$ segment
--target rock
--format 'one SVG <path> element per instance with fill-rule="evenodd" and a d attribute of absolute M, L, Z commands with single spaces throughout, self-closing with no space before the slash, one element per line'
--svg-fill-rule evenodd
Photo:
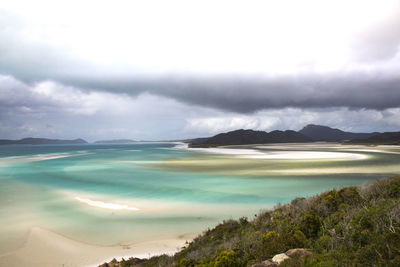
<path fill-rule="evenodd" d="M 289 250 L 285 253 L 278 254 L 273 257 L 272 260 L 266 260 L 262 262 L 253 265 L 250 267 L 276 267 L 286 260 L 293 256 L 298 256 L 302 258 L 303 257 L 308 255 L 312 255 L 312 252 L 306 249 L 302 248 L 294 248 L 296 249 L 291 249 Z"/>
<path fill-rule="evenodd" d="M 302 248 L 294 248 L 296 249 L 291 249 L 286 252 L 285 254 L 290 257 L 294 256 L 295 255 L 300 255 L 298 256 L 302 257 L 309 255 L 312 255 L 312 252 L 306 249 Z"/>
<path fill-rule="evenodd" d="M 273 262 L 270 260 L 267 260 L 263 261 L 263 262 L 252 265 L 251 267 L 277 267 L 277 264 Z"/>
<path fill-rule="evenodd" d="M 272 259 L 272 261 L 278 265 L 289 258 L 285 253 L 283 253 L 275 255 Z"/>
<path fill-rule="evenodd" d="M 264 266 L 272 267 L 276 267 L 278 265 L 270 260 L 266 260 L 261 263 L 264 264 Z"/>

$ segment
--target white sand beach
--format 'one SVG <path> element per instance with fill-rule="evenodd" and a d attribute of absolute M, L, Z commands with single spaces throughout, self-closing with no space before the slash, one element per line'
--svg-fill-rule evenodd
<path fill-rule="evenodd" d="M 102 246 L 85 243 L 74 240 L 54 232 L 38 227 L 33 227 L 27 236 L 26 241 L 23 246 L 14 251 L 0 256 L 0 267 L 28 267 L 32 266 L 53 267 L 61 266 L 66 267 L 91 266 L 97 266 L 102 263 L 110 260 L 114 258 L 121 259 L 121 258 L 138 257 L 142 258 L 167 253 L 171 254 L 175 252 L 184 245 L 185 240 L 180 238 L 172 239 L 156 240 L 140 243 L 128 243 L 118 244 L 111 246 Z"/>
<path fill-rule="evenodd" d="M 184 144 L 177 145 L 176 148 L 181 149 L 186 149 L 190 151 L 195 151 L 218 154 L 237 156 L 243 158 L 266 159 L 278 159 L 282 160 L 289 159 L 291 160 L 296 159 L 301 160 L 314 159 L 357 160 L 362 160 L 367 158 L 369 156 L 363 154 L 340 152 L 312 151 L 305 151 L 293 150 L 293 146 L 298 149 L 312 146 L 318 147 L 320 143 L 313 145 L 308 144 L 302 145 L 297 144 L 275 145 L 254 145 L 254 149 L 242 148 L 239 146 L 204 148 L 188 148 L 188 146 Z M 284 151 L 267 151 L 262 149 L 287 149 Z M 337 148 L 341 145 L 330 145 L 329 148 Z M 363 152 L 368 152 L 368 150 L 364 148 Z"/>
<path fill-rule="evenodd" d="M 262 153 L 262 155 L 258 154 L 254 155 L 244 155 L 245 158 L 264 159 L 296 159 L 300 160 L 313 159 L 313 160 L 320 159 L 324 160 L 327 159 L 334 160 L 332 159 L 339 160 L 362 160 L 367 158 L 367 155 L 358 154 L 354 153 L 334 152 L 309 151 L 308 151 L 287 151 L 283 152 L 268 152 Z"/>

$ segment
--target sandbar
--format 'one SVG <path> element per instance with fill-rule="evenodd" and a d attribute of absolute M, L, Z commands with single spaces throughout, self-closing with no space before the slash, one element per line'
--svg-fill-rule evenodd
<path fill-rule="evenodd" d="M 330 152 L 322 151 L 309 151 L 289 150 L 292 148 L 290 146 L 286 146 L 280 145 L 279 149 L 285 148 L 288 150 L 282 151 L 272 151 L 258 150 L 269 148 L 277 149 L 277 147 L 272 145 L 267 147 L 267 145 L 263 146 L 258 145 L 254 146 L 254 149 L 242 148 L 236 148 L 237 146 L 224 147 L 210 148 L 190 148 L 186 145 L 180 144 L 174 148 L 181 149 L 186 149 L 190 151 L 194 151 L 203 152 L 226 155 L 230 155 L 237 156 L 241 158 L 267 159 L 292 160 L 322 159 L 351 160 L 362 160 L 368 158 L 368 156 L 364 154 L 353 153 L 339 152 L 334 151 Z M 313 145 L 316 147 L 318 145 Z M 300 147 L 299 145 L 296 146 Z"/>

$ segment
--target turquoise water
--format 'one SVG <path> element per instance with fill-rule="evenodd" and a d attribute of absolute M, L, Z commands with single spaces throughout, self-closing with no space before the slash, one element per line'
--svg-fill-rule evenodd
<path fill-rule="evenodd" d="M 355 161 L 315 160 L 302 161 L 290 160 L 258 160 L 265 169 L 276 168 L 288 169 L 294 166 L 305 166 L 316 169 L 349 167 L 356 168 L 350 173 L 314 173 L 310 175 L 292 173 L 288 174 L 243 175 L 212 171 L 197 171 L 186 169 L 160 168 L 157 164 L 172 159 L 177 161 L 199 157 L 214 160 L 215 155 L 173 148 L 176 144 L 168 143 L 137 143 L 133 144 L 19 146 L 0 146 L 0 233 L 2 237 L 0 243 L 0 254 L 10 251 L 22 245 L 31 226 L 38 226 L 77 240 L 95 244 L 107 245 L 118 244 L 122 242 L 139 242 L 161 238 L 170 238 L 174 236 L 189 239 L 206 229 L 226 219 L 244 216 L 252 217 L 264 208 L 269 208 L 279 203 L 286 203 L 296 197 L 314 195 L 322 191 L 343 186 L 361 184 L 386 176 L 400 173 L 399 167 L 400 155 L 396 149 L 386 148 L 379 152 L 357 151 L 361 155 L 367 155 L 368 159 Z M 76 197 L 109 203 L 115 203 L 137 208 L 137 211 L 124 211 L 101 208 L 77 201 Z M 331 151 L 335 150 L 322 147 L 312 147 L 304 150 Z M 367 174 L 362 168 L 373 166 L 375 171 Z M 225 160 L 233 156 L 220 156 Z M 214 163 L 218 166 L 218 157 Z"/>

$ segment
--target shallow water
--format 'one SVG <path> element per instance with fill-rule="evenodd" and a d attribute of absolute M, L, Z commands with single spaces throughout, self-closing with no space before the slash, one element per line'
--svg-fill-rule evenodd
<path fill-rule="evenodd" d="M 222 154 L 178 149 L 171 143 L 137 143 L 133 144 L 82 145 L 8 146 L 0 147 L 0 251 L 0 256 L 23 245 L 30 230 L 34 226 L 50 230 L 76 240 L 91 244 L 108 245 L 141 242 L 149 240 L 175 238 L 190 239 L 202 231 L 226 219 L 244 216 L 253 217 L 261 209 L 288 202 L 295 197 L 310 196 L 329 189 L 350 185 L 358 185 L 384 177 L 400 173 L 400 149 L 395 147 L 382 147 L 346 146 L 331 144 L 290 144 L 263 146 L 243 146 L 251 152 Z"/>

